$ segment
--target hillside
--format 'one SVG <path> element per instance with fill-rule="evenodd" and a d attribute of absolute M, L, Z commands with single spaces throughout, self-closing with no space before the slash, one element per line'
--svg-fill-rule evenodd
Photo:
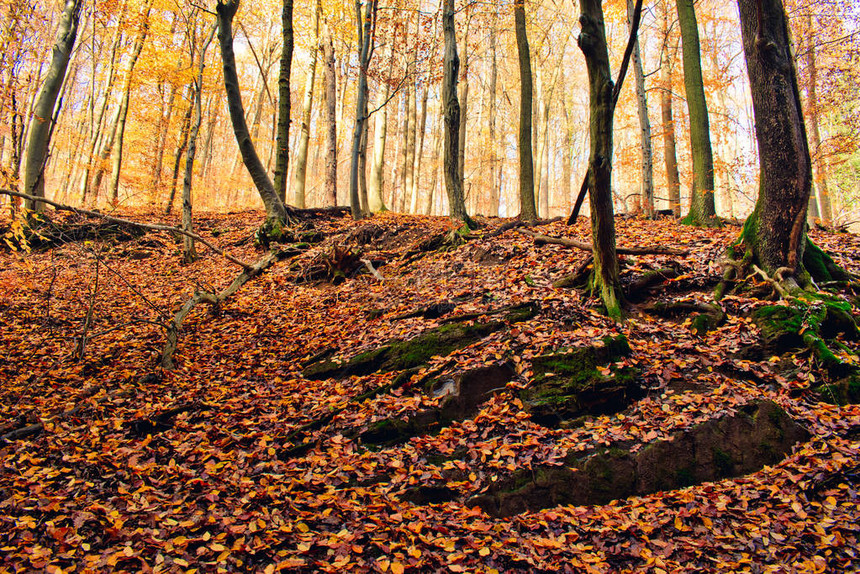
<path fill-rule="evenodd" d="M 448 219 L 387 214 L 359 222 L 327 213 L 296 224 L 295 243 L 284 257 L 218 305 L 202 303 L 190 311 L 178 336 L 172 371 L 159 367 L 167 336 L 166 326 L 195 291 L 221 292 L 243 269 L 199 246 L 200 261 L 181 266 L 181 243 L 170 236 L 107 226 L 95 235 L 74 217 L 60 218 L 65 236 L 49 227 L 34 252 L 0 251 L 0 436 L 0 572 L 30 571 L 169 572 L 199 571 L 394 572 L 852 571 L 857 569 L 860 407 L 832 405 L 857 399 L 858 333 L 810 307 L 788 335 L 761 332 L 770 285 L 750 277 L 756 296 L 734 294 L 713 305 L 722 254 L 740 228 L 698 229 L 667 221 L 616 220 L 620 248 L 670 248 L 672 255 L 623 255 L 622 276 L 630 292 L 627 322 L 612 323 L 581 290 L 552 285 L 584 266 L 588 253 L 569 245 L 537 244 L 533 233 L 588 242 L 588 222 L 502 230 L 503 220 L 485 220 L 483 230 L 463 239 Z M 251 240 L 261 212 L 198 216 L 197 232 L 242 261 L 252 263 L 265 255 Z M 860 239 L 812 230 L 812 239 L 852 273 L 860 273 Z M 837 350 L 832 365 L 804 345 L 809 332 L 820 332 Z M 857 317 L 856 285 L 834 287 L 833 298 Z"/>

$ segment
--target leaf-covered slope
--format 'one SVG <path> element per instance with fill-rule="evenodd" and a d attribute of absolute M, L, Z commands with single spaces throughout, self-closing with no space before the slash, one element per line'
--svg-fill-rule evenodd
<path fill-rule="evenodd" d="M 720 273 L 718 262 L 739 229 L 705 230 L 677 226 L 673 221 L 618 220 L 619 244 L 629 247 L 669 246 L 689 251 L 687 256 L 626 256 L 622 276 L 629 285 L 649 270 L 680 269 L 639 295 L 626 323 L 615 325 L 578 292 L 551 286 L 581 265 L 587 254 L 558 244 L 535 247 L 532 238 L 510 229 L 497 237 L 451 242 L 448 220 L 387 215 L 357 224 L 335 218 L 314 221 L 326 240 L 245 285 L 213 314 L 199 307 L 186 320 L 171 372 L 155 369 L 165 336 L 161 326 L 196 289 L 221 290 L 239 273 L 235 266 L 211 257 L 180 267 L 177 243 L 152 234 L 129 241 L 71 243 L 24 257 L 0 253 L 0 330 L 5 352 L 0 362 L 2 435 L 43 420 L 42 432 L 0 445 L 0 569 L 84 571 L 275 571 L 520 571 L 763 570 L 793 563 L 799 570 L 856 570 L 859 407 L 823 404 L 812 390 L 827 374 L 801 349 L 778 357 L 756 355 L 759 336 L 749 314 L 761 301 L 733 296 L 724 301 L 725 322 L 699 337 L 692 316 L 661 317 L 639 311 L 656 299 L 707 302 Z M 529 469 L 560 467 L 598 453 L 622 451 L 632 456 L 699 425 L 744 413 L 744 405 L 771 400 L 812 435 L 782 461 L 751 474 L 592 506 L 559 506 L 497 520 L 468 502 Z M 519 396 L 536 380 L 533 358 L 589 347 L 624 334 L 633 352 L 613 363 L 596 367 L 606 377 L 621 369 L 635 370 L 645 396 L 617 414 L 594 414 L 549 427 L 535 423 Z M 458 321 L 466 325 L 504 322 L 481 339 L 411 369 L 309 380 L 301 374 L 310 361 L 339 361 Z M 410 419 L 443 406 L 451 380 L 488 365 L 511 365 L 515 376 L 462 418 L 434 420 L 412 437 L 381 448 L 361 439 L 381 421 Z M 202 233 L 249 262 L 259 258 L 249 240 L 260 214 L 208 216 L 198 223 Z M 309 278 L 335 251 L 355 248 L 385 279 L 354 269 L 340 285 Z M 853 236 L 823 235 L 814 238 L 851 270 L 858 272 L 860 242 Z M 500 317 L 499 309 L 534 301 L 541 312 L 522 321 Z M 569 228 L 554 223 L 540 233 L 587 241 L 587 224 Z M 93 315 L 80 361 L 80 340 L 89 308 Z M 845 342 L 844 361 L 856 361 L 854 342 Z"/>

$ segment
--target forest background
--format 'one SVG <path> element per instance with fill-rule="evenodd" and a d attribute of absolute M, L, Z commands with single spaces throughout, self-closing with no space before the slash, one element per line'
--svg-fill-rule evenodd
<path fill-rule="evenodd" d="M 259 197 L 243 165 L 229 120 L 217 42 L 204 52 L 215 19 L 205 6 L 182 0 L 97 0 L 83 7 L 78 38 L 62 90 L 45 178 L 49 198 L 74 205 L 170 210 L 179 200 L 193 117 L 193 86 L 203 53 L 202 114 L 193 173 L 194 209 L 225 210 L 259 207 Z M 368 72 L 371 110 L 367 149 L 371 209 L 430 214 L 449 213 L 441 169 L 443 120 L 439 105 L 442 80 L 441 12 L 438 3 L 395 0 L 379 7 L 375 47 Z M 860 219 L 860 8 L 831 0 L 792 0 L 787 3 L 815 176 L 810 218 L 848 226 Z M 460 58 L 462 178 L 469 213 L 510 217 L 520 213 L 517 127 L 519 123 L 520 82 L 513 15 L 505 2 L 458 2 L 456 19 Z M 295 49 L 291 77 L 291 121 L 287 203 L 301 207 L 331 204 L 325 189 L 327 112 L 336 115 L 338 205 L 347 204 L 351 140 L 359 69 L 354 6 L 344 2 L 307 0 L 294 4 Z M 657 209 L 671 209 L 667 165 L 669 139 L 675 140 L 681 187 L 681 211 L 687 212 L 693 175 L 679 31 L 674 2 L 646 2 L 639 37 L 650 138 L 644 130 L 637 108 L 636 82 L 632 76 L 622 91 L 615 122 L 613 195 L 616 213 L 640 213 L 649 153 L 643 153 L 643 132 L 649 141 Z M 588 158 L 588 91 L 584 61 L 576 46 L 578 8 L 571 2 L 544 0 L 527 3 L 527 24 L 534 76 L 533 129 L 536 202 L 541 218 L 569 214 Z M 753 115 L 736 8 L 732 3 L 703 0 L 695 3 L 701 40 L 701 61 L 713 144 L 717 214 L 730 218 L 744 218 L 754 208 L 758 164 Z M 49 1 L 13 2 L 3 1 L 0 112 L 0 186 L 8 187 L 18 180 L 34 106 L 57 31 L 60 10 Z M 234 27 L 239 76 L 251 134 L 265 166 L 274 169 L 278 103 L 278 78 L 282 41 L 279 1 L 267 0 L 241 5 Z M 618 68 L 628 36 L 627 3 L 605 2 L 607 34 L 613 70 Z M 326 103 L 325 74 L 331 74 L 337 92 L 332 106 Z"/>

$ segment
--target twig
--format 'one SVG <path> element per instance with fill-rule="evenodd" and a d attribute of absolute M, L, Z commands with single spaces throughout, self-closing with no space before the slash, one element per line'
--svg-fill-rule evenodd
<path fill-rule="evenodd" d="M 200 242 L 214 252 L 231 262 L 247 270 L 251 268 L 249 264 L 237 258 L 212 244 L 198 234 L 176 227 L 159 224 L 144 224 L 121 218 L 114 217 L 96 212 L 59 203 L 44 198 L 0 188 L 0 194 L 3 194 L 49 205 L 58 210 L 67 211 L 88 217 L 99 218 L 116 223 L 157 231 L 176 233 L 193 239 Z"/>
<path fill-rule="evenodd" d="M 384 281 L 384 278 L 379 272 L 373 265 L 371 261 L 367 259 L 362 259 L 360 260 L 375 278 L 380 281 Z"/>

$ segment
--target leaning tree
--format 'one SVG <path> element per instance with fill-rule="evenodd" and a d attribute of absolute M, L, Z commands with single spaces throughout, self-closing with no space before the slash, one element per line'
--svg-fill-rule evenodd
<path fill-rule="evenodd" d="M 812 184 L 812 169 L 786 15 L 782 0 L 738 0 L 744 48 L 751 88 L 760 161 L 759 194 L 754 212 L 748 217 L 740 237 L 731 249 L 726 279 L 743 278 L 750 267 L 773 282 L 783 294 L 803 288 L 814 288 L 816 282 L 847 278 L 847 274 L 808 239 L 806 232 L 806 212 Z M 726 285 L 725 281 L 716 295 L 721 296 Z"/>

